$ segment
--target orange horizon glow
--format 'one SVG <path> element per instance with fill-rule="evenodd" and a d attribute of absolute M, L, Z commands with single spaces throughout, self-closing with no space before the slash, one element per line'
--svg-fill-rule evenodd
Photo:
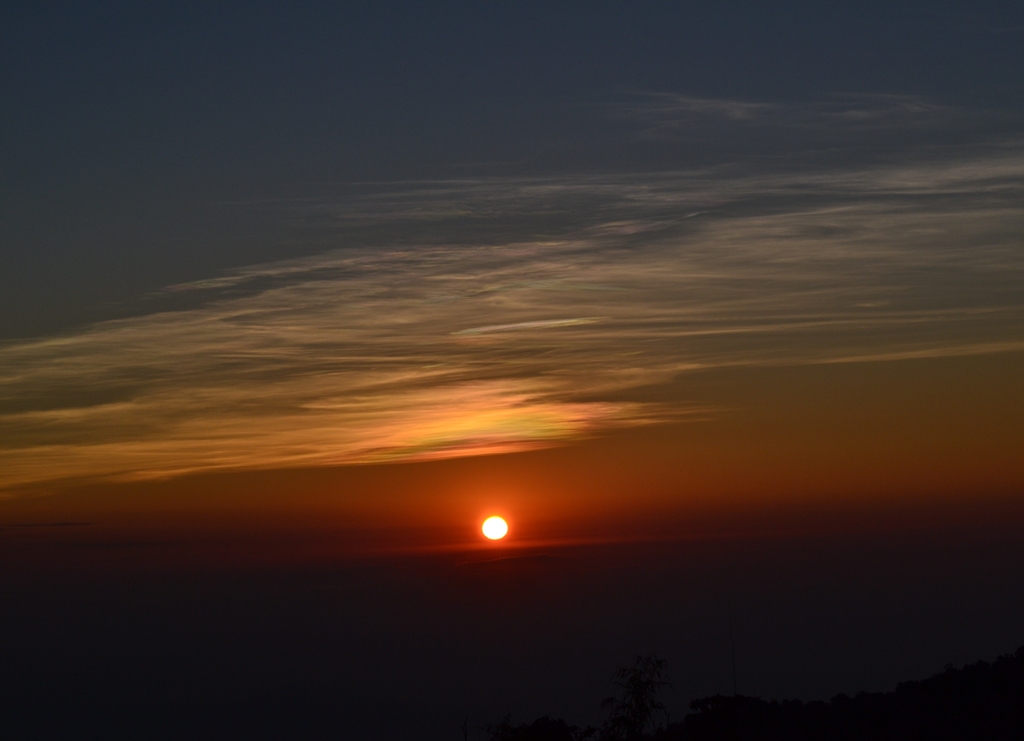
<path fill-rule="evenodd" d="M 1022 209 L 989 183 L 1024 179 L 1024 158 L 833 172 L 829 203 L 711 210 L 684 219 L 664 203 L 690 203 L 712 188 L 772 198 L 821 185 L 818 176 L 615 178 L 597 185 L 623 199 L 612 211 L 594 210 L 589 227 L 558 238 L 513 230 L 484 246 L 467 237 L 448 244 L 351 249 L 244 267 L 222 276 L 169 287 L 177 307 L 0 343 L 0 526 L 4 539 L 54 526 L 71 539 L 116 529 L 129 533 L 182 527 L 217 531 L 332 531 L 345 548 L 414 546 L 481 547 L 480 523 L 495 512 L 515 513 L 513 544 L 715 530 L 718 520 L 800 508 L 811 511 L 907 504 L 927 516 L 946 498 L 966 503 L 1024 492 L 1019 420 L 1024 416 L 1024 341 L 1018 248 Z M 498 204 L 521 186 L 496 182 L 449 192 Z M 559 182 L 568 195 L 595 187 L 594 180 Z M 547 183 L 552 208 L 576 208 Z"/>

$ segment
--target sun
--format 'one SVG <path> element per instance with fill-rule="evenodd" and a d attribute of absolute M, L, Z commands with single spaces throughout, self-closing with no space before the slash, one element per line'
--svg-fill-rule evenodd
<path fill-rule="evenodd" d="M 508 524 L 502 517 L 496 516 L 491 516 L 484 521 L 482 525 L 482 531 L 485 537 L 491 540 L 498 540 L 504 538 L 508 531 Z"/>

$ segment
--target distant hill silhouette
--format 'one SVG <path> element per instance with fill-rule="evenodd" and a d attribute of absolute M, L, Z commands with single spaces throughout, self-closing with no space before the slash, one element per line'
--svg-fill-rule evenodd
<path fill-rule="evenodd" d="M 603 741 L 645 739 L 656 741 L 809 741 L 940 741 L 1024 739 L 1024 646 L 1013 654 L 1003 656 L 991 663 L 981 661 L 958 669 L 951 666 L 925 680 L 900 683 L 894 691 L 885 693 L 860 693 L 852 698 L 842 693 L 828 702 L 768 701 L 753 697 L 717 695 L 692 701 L 691 712 L 682 721 L 648 731 L 625 733 L 607 724 L 601 729 L 578 729 L 558 719 L 542 718 L 529 725 L 512 726 L 508 721 L 490 728 L 491 739 L 506 741 L 576 741 L 587 738 Z"/>

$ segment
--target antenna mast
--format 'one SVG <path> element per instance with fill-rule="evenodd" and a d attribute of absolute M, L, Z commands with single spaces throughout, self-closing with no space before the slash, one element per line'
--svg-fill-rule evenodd
<path fill-rule="evenodd" d="M 731 610 L 731 599 L 728 604 L 728 626 L 731 651 L 732 671 L 734 696 L 738 696 L 736 672 L 736 666 L 735 645 L 734 643 Z"/>

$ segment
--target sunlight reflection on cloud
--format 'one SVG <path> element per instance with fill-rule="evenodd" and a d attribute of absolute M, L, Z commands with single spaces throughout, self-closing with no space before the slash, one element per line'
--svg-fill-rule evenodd
<path fill-rule="evenodd" d="M 564 442 L 614 427 L 707 416 L 716 412 L 675 399 L 654 402 L 629 395 L 697 368 L 890 360 L 1024 349 L 1021 232 L 1024 215 L 1024 158 L 1014 151 L 992 159 L 870 170 L 730 178 L 710 172 L 534 181 L 463 181 L 400 189 L 355 202 L 307 206 L 339 234 L 352 222 L 385 224 L 426 217 L 438 232 L 455 236 L 445 244 L 349 248 L 293 261 L 251 266 L 227 275 L 167 289 L 190 300 L 190 307 L 101 323 L 67 335 L 14 342 L 0 349 L 0 487 L 8 489 L 54 479 L 140 479 L 207 470 L 266 468 L 450 457 L 521 450 Z M 523 236 L 523 228 L 499 224 L 490 239 L 455 238 L 466 212 L 500 220 L 538 207 L 570 220 L 544 239 Z"/>

